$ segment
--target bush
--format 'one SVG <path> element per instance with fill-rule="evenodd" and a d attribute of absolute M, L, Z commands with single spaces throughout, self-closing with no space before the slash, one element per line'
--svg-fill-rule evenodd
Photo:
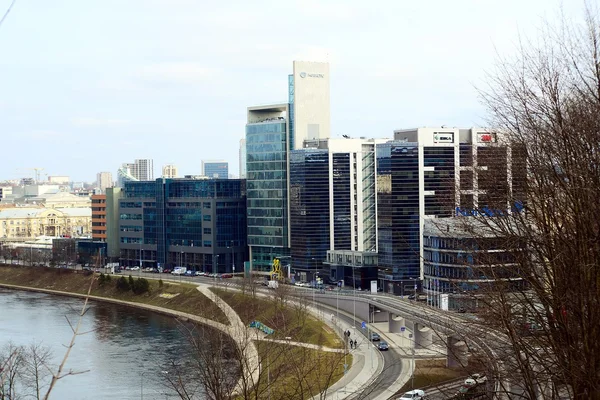
<path fill-rule="evenodd" d="M 134 283 L 133 287 L 132 288 L 133 292 L 138 295 L 141 294 L 145 293 L 149 291 L 150 285 L 148 280 L 144 278 L 138 278 Z"/>
<path fill-rule="evenodd" d="M 109 283 L 112 281 L 111 275 L 110 274 L 106 274 L 105 277 L 105 281 Z"/>
<path fill-rule="evenodd" d="M 160 288 L 162 289 L 164 284 L 162 279 L 159 279 L 159 283 L 158 281 L 159 288 Z"/>
<path fill-rule="evenodd" d="M 134 280 L 132 276 L 130 274 L 128 278 L 129 286 L 131 288 L 135 287 L 134 286 Z"/>
<path fill-rule="evenodd" d="M 104 286 L 106 282 L 106 276 L 102 273 L 99 274 L 98 280 L 99 286 Z"/>
<path fill-rule="evenodd" d="M 128 280 L 125 277 L 121 276 L 117 281 L 117 282 L 116 286 L 118 290 L 123 291 L 128 291 L 131 289 L 131 285 L 130 285 Z"/>

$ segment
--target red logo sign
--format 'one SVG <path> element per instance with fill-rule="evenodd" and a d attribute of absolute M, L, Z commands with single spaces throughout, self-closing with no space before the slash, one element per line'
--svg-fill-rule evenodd
<path fill-rule="evenodd" d="M 489 143 L 492 142 L 495 142 L 495 138 L 494 134 L 491 134 L 487 133 L 485 134 L 478 134 L 479 142 Z"/>

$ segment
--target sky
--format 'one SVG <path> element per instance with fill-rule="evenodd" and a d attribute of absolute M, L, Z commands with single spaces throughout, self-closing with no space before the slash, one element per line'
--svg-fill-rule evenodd
<path fill-rule="evenodd" d="M 561 12 L 575 18 L 582 16 L 584 1 L 574 0 L 357 0 L 248 1 L 162 0 L 18 0 L 0 28 L 0 181 L 34 176 L 33 168 L 44 168 L 40 176 L 67 175 L 75 181 L 95 181 L 97 172 L 112 171 L 114 180 L 120 164 L 142 158 L 154 159 L 155 176 L 160 176 L 162 165 L 174 163 L 181 174 L 200 174 L 202 159 L 223 159 L 229 162 L 230 173 L 238 174 L 239 140 L 244 137 L 247 106 L 283 101 L 287 98 L 287 75 L 292 72 L 292 60 L 329 61 L 331 82 L 331 136 L 391 137 L 394 129 L 428 126 L 487 126 L 487 113 L 478 98 L 477 87 L 483 87 L 498 55 L 509 56 L 514 53 L 520 36 L 536 39 L 544 20 L 555 20 Z M 12 0 L 0 0 L 0 16 L 9 6 Z"/>

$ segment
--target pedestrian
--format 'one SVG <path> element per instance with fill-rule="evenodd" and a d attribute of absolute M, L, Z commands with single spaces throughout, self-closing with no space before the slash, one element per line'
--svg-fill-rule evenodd
<path fill-rule="evenodd" d="M 350 340 L 350 349 L 352 349 L 354 344 L 354 342 L 351 338 Z"/>

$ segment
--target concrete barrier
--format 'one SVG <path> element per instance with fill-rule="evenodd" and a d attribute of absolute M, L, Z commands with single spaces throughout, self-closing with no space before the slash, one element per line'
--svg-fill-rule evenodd
<path fill-rule="evenodd" d="M 415 334 L 414 336 L 415 340 L 415 347 L 425 348 L 429 348 L 432 344 L 433 340 L 433 330 L 426 326 L 415 324 Z"/>
<path fill-rule="evenodd" d="M 401 333 L 401 327 L 405 326 L 405 320 L 404 318 L 390 313 L 390 315 L 388 323 L 389 332 L 392 333 Z"/>

